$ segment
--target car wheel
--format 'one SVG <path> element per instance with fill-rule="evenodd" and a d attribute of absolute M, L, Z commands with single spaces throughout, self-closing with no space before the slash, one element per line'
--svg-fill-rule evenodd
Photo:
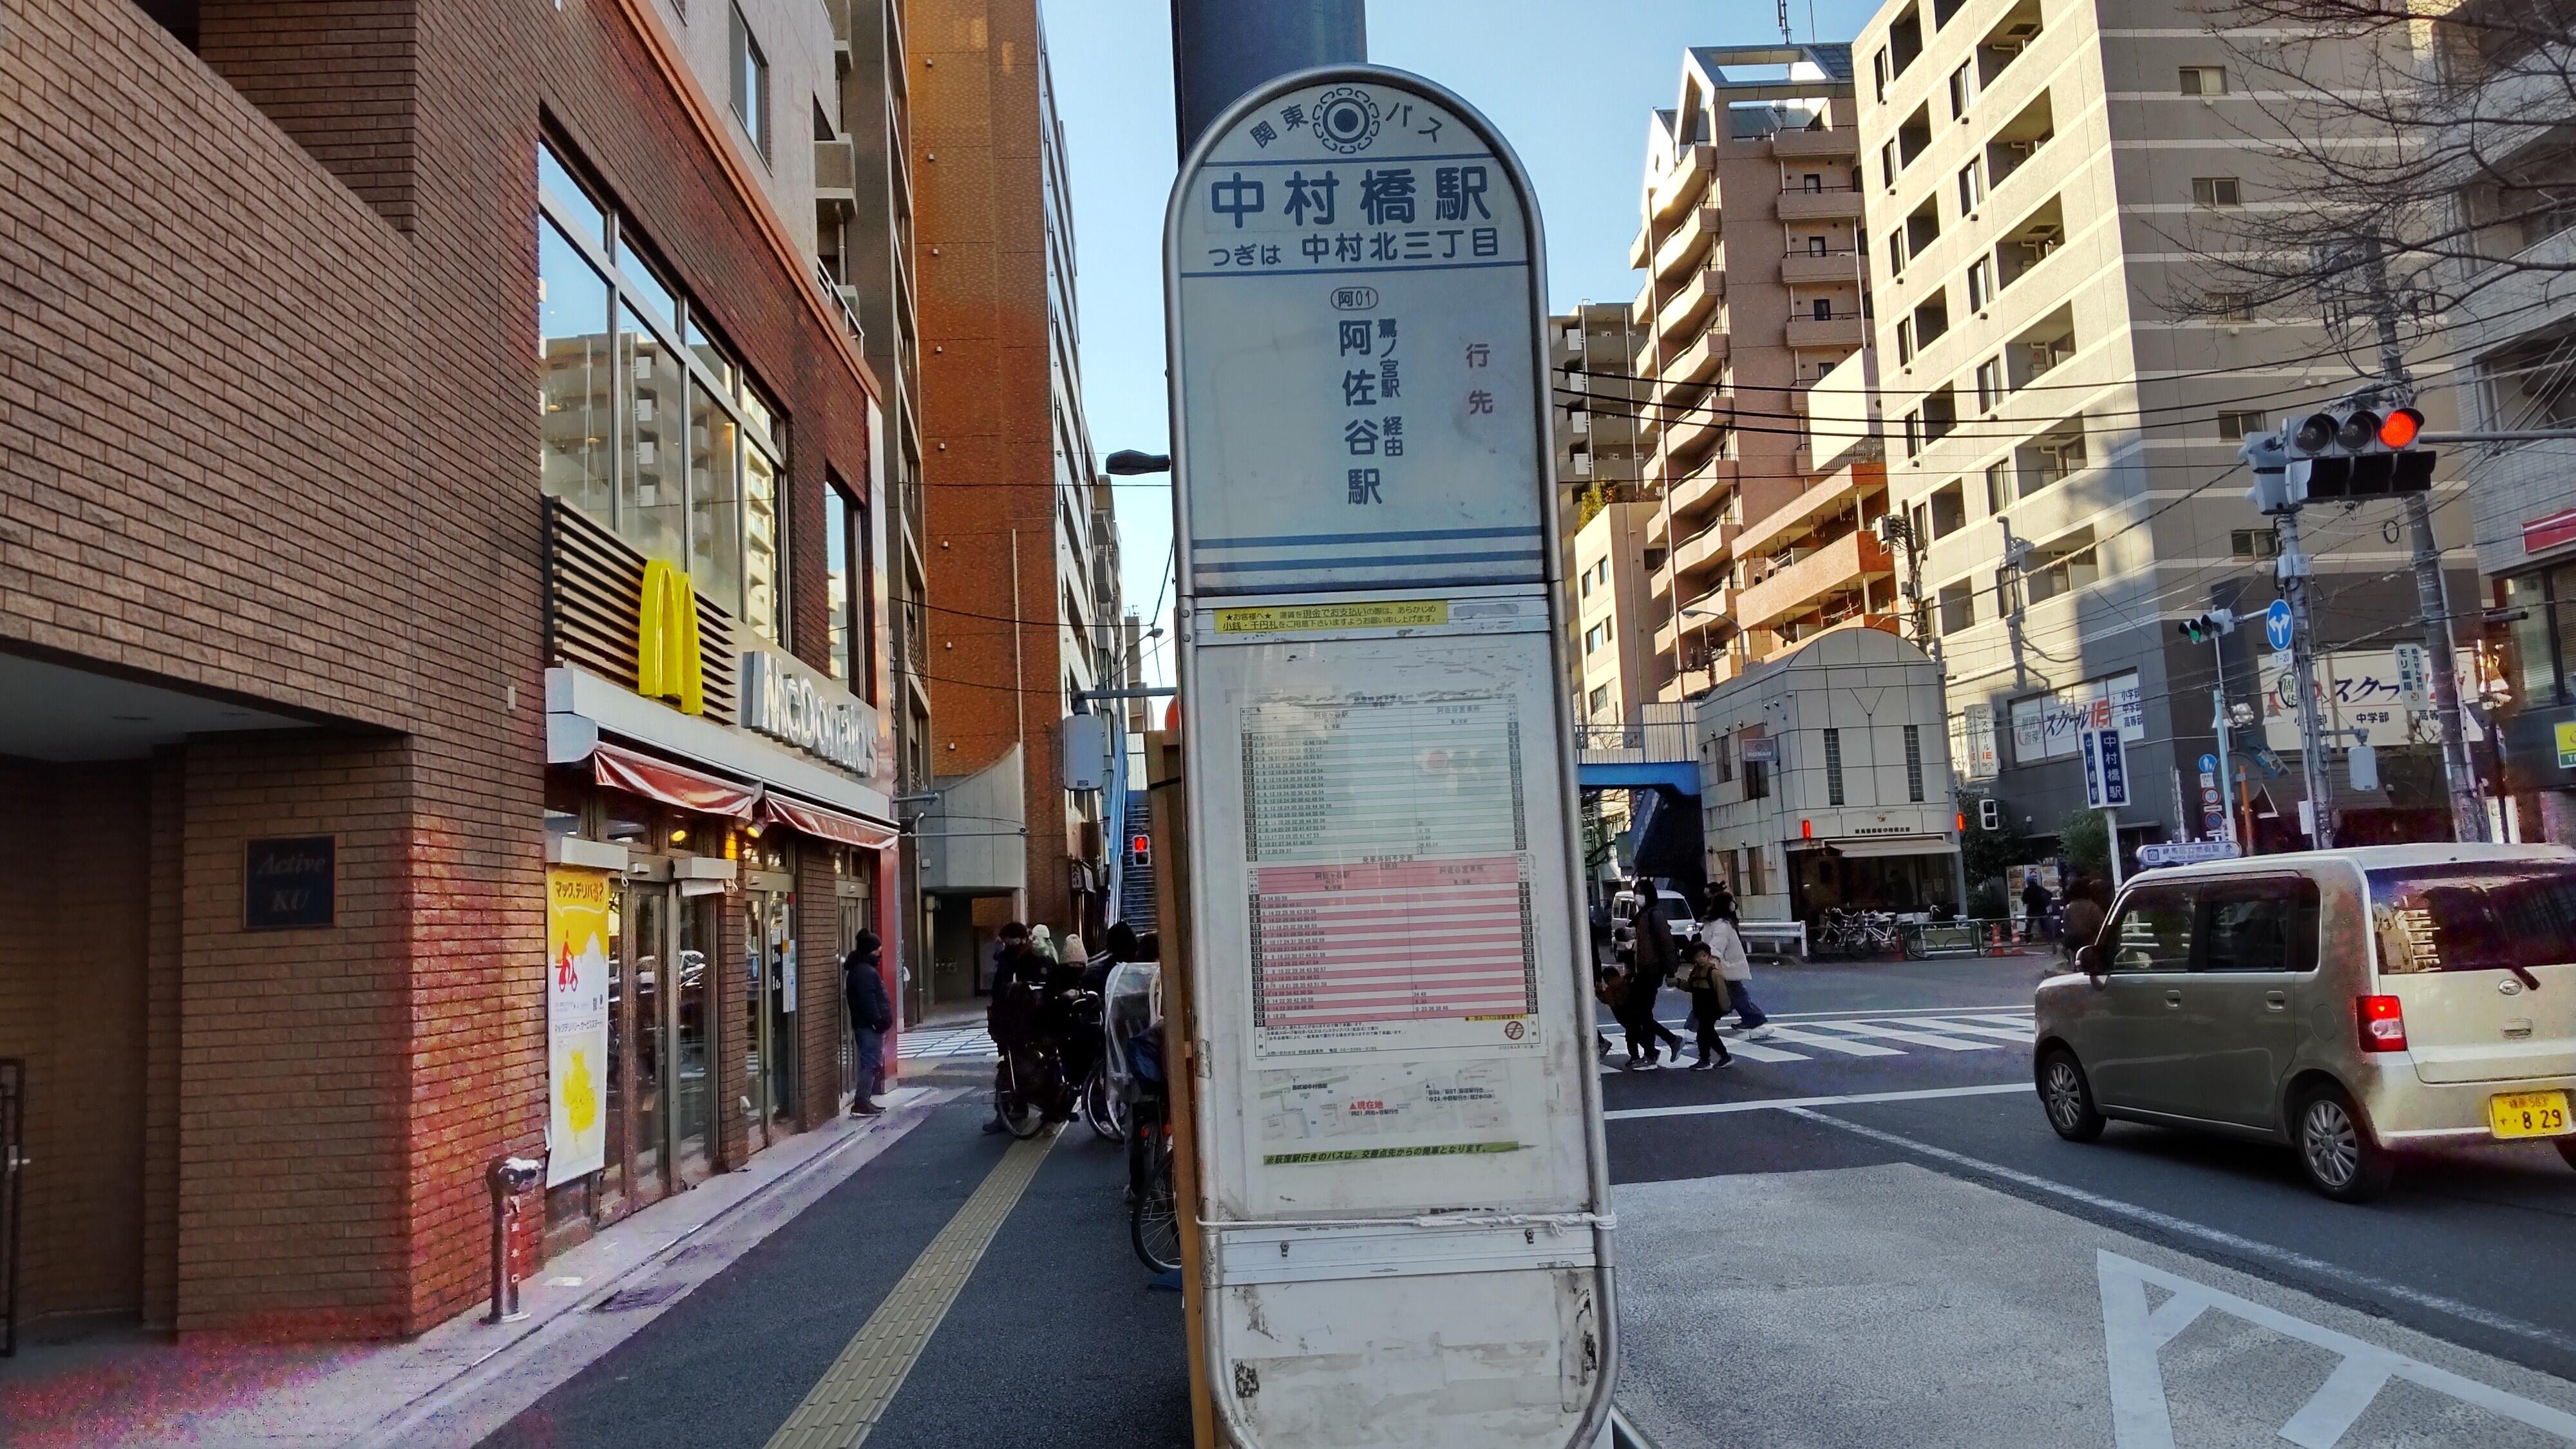
<path fill-rule="evenodd" d="M 2100 1137 L 2106 1121 L 2096 1108 L 2086 1076 L 2071 1052 L 2061 1048 L 2050 1051 L 2038 1066 L 2037 1083 L 2042 1104 L 2051 1125 L 2060 1137 L 2072 1142 L 2092 1142 Z"/>
<path fill-rule="evenodd" d="M 2375 1139 L 2348 1094 L 2341 1087 L 2327 1084 L 2305 1096 L 2296 1114 L 2296 1147 L 2301 1167 L 2312 1187 L 2329 1199 L 2349 1203 L 2369 1201 L 2384 1192 L 2394 1176 L 2394 1159 Z"/>
<path fill-rule="evenodd" d="M 2576 1137 L 2562 1136 L 2556 1140 L 2556 1147 L 2563 1159 L 2572 1167 L 2576 1167 Z"/>

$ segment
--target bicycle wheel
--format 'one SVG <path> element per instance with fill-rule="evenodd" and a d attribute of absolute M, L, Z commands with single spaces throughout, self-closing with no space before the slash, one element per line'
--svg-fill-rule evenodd
<path fill-rule="evenodd" d="M 1171 1140 L 1168 1128 L 1155 1133 L 1146 1186 L 1131 1206 L 1131 1240 L 1140 1262 L 1157 1273 L 1175 1271 L 1181 1266 L 1179 1235 Z"/>
<path fill-rule="evenodd" d="M 1122 1104 L 1112 1089 L 1105 1071 L 1096 1067 L 1087 1081 L 1082 1104 L 1083 1114 L 1099 1138 L 1112 1142 L 1123 1141 L 1126 1133 Z"/>
<path fill-rule="evenodd" d="M 1046 1126 L 1042 1105 L 1033 1098 L 1024 1081 L 1025 1064 L 1018 1052 L 1003 1058 L 1008 1082 L 999 1102 L 999 1115 L 1010 1135 L 1023 1140 L 1035 1137 Z"/>

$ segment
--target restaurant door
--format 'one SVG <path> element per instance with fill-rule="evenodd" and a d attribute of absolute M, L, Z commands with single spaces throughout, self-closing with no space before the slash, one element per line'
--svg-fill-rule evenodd
<path fill-rule="evenodd" d="M 746 1044 L 746 1094 L 750 1100 L 749 1142 L 755 1152 L 792 1132 L 796 1101 L 796 1018 L 799 982 L 795 928 L 796 900 L 789 875 L 755 873 L 744 896 L 746 955 L 742 1009 Z"/>
<path fill-rule="evenodd" d="M 721 896 L 684 897 L 673 882 L 630 878 L 614 886 L 611 913 L 609 1138 L 596 1211 L 601 1222 L 623 1215 L 705 1177 L 710 1171 L 713 1111 L 707 966 L 717 938 L 715 913 Z"/>

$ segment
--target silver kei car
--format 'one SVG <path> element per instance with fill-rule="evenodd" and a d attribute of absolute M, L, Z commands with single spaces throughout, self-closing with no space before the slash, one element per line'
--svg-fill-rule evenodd
<path fill-rule="evenodd" d="M 2071 972 L 2050 977 L 2036 989 L 2034 1055 L 2038 1095 L 2053 1128 L 2069 1141 L 2094 1141 L 2110 1118 L 2199 1129 L 2291 1145 L 2310 1183 L 2325 1196 L 2353 1203 L 2384 1191 L 2404 1149 L 2499 1142 L 2550 1145 L 2576 1167 L 2576 851 L 2554 846 L 2429 845 L 2304 852 L 2153 870 L 2129 882 Z"/>

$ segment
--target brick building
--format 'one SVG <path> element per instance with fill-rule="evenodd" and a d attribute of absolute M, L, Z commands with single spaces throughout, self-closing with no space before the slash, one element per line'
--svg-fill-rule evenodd
<path fill-rule="evenodd" d="M 785 0 L 680 8 L 665 0 L 550 6 L 475 0 L 70 0 L 11 13 L 0 45 L 0 348 L 13 400 L 0 419 L 0 780 L 18 822 L 0 852 L 0 1056 L 24 1063 L 24 1315 L 305 1337 L 416 1332 L 481 1300 L 489 1163 L 552 1152 L 558 1181 L 536 1217 L 558 1245 L 834 1113 L 844 1081 L 836 956 L 859 925 L 898 919 L 877 874 L 892 819 L 877 386 L 818 259 L 809 131 L 838 126 L 832 14 Z M 605 965 L 605 1053 L 576 1070 L 569 1130 L 550 1127 L 549 991 Z M 573 880 L 607 903 L 604 960 L 548 965 L 549 883 Z"/>
<path fill-rule="evenodd" d="M 936 802 L 922 820 L 923 895 L 930 928 L 931 999 L 955 1003 L 982 989 L 992 931 L 1014 917 L 1099 940 L 1112 886 L 1099 793 L 1066 790 L 1060 748 L 1061 721 L 1077 710 L 1077 693 L 1122 679 L 1117 540 L 1107 484 L 1097 471 L 1082 402 L 1069 177 L 1035 0 L 907 0 L 920 287 L 929 593 Z"/>

